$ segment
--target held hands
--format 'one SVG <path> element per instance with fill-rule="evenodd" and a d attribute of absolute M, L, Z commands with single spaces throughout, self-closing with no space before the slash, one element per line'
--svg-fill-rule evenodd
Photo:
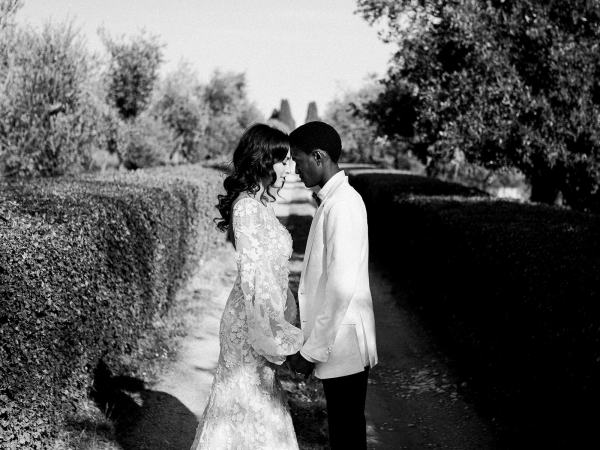
<path fill-rule="evenodd" d="M 293 355 L 289 355 L 286 360 L 288 364 L 294 372 L 299 373 L 307 377 L 311 374 L 314 368 L 314 363 L 307 361 L 299 352 Z"/>

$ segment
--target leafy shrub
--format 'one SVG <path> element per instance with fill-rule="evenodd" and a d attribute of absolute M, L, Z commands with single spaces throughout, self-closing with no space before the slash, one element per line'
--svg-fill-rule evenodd
<path fill-rule="evenodd" d="M 6 74 L 12 54 L 11 50 L 13 43 L 15 24 L 15 16 L 18 10 L 22 7 L 23 3 L 22 0 L 0 0 L 0 85 L 6 80 Z"/>
<path fill-rule="evenodd" d="M 486 193 L 477 189 L 457 184 L 423 176 L 403 173 L 391 170 L 378 169 L 350 170 L 352 185 L 362 194 L 365 203 L 374 204 L 379 200 L 383 205 L 391 203 L 396 199 L 420 196 L 436 196 L 487 197 Z M 380 209 L 385 215 L 385 208 Z"/>
<path fill-rule="evenodd" d="M 128 41 L 123 37 L 119 39 L 111 38 L 107 33 L 103 33 L 103 40 L 110 57 L 107 79 L 108 85 L 108 101 L 118 110 L 121 117 L 125 120 L 135 118 L 149 105 L 155 84 L 158 79 L 158 70 L 162 60 L 162 47 L 157 38 L 143 33 L 137 36 L 132 36 Z"/>
<path fill-rule="evenodd" d="M 366 163 L 372 163 L 385 165 L 390 161 L 392 167 L 398 169 L 406 168 L 395 163 L 401 155 L 399 144 L 392 146 L 387 139 L 378 136 L 376 127 L 361 115 L 361 111 L 365 108 L 365 104 L 374 100 L 382 89 L 373 78 L 369 78 L 363 87 L 357 90 L 347 90 L 327 105 L 324 116 L 324 121 L 332 125 L 339 132 L 342 139 L 342 151 L 341 160 L 345 162 Z"/>
<path fill-rule="evenodd" d="M 147 113 L 142 113 L 140 116 L 123 124 L 123 141 L 122 148 L 117 150 L 124 167 L 128 169 L 133 169 L 164 165 L 168 163 L 171 155 L 177 145 L 172 130 L 164 124 L 160 118 L 157 118 Z"/>
<path fill-rule="evenodd" d="M 114 154 L 112 154 L 103 148 L 98 148 L 93 151 L 90 158 L 90 162 L 88 168 L 89 172 L 103 172 L 107 170 L 115 170 L 119 169 L 120 163 L 118 157 Z"/>
<path fill-rule="evenodd" d="M 600 6 L 599 2 L 555 0 L 544 2 L 536 0 L 502 1 L 473 0 L 462 2 L 401 0 L 394 2 L 379 0 L 358 0 L 359 12 L 371 23 L 384 23 L 384 40 L 398 46 L 383 82 L 384 90 L 367 108 L 367 116 L 377 124 L 379 132 L 391 139 L 408 136 L 416 151 L 435 171 L 456 160 L 481 165 L 490 170 L 501 168 L 517 169 L 528 177 L 533 201 L 555 203 L 561 194 L 566 204 L 581 209 L 587 208 L 600 190 L 600 97 L 599 93 L 600 57 L 598 46 L 600 35 Z"/>
<path fill-rule="evenodd" d="M 23 6 L 23 0 L 0 0 L 0 85 L 5 84 L 10 62 L 13 56 L 13 49 L 15 34 L 15 30 L 16 26 L 15 21 L 16 12 Z"/>
<path fill-rule="evenodd" d="M 11 25 L 12 25 L 15 13 L 22 5 L 22 0 L 0 0 L 0 30 L 4 29 Z"/>
<path fill-rule="evenodd" d="M 216 71 L 204 90 L 203 98 L 209 109 L 209 119 L 202 140 L 202 145 L 209 159 L 227 157 L 232 154 L 244 130 L 254 122 L 262 121 L 263 117 L 257 109 L 254 104 L 250 103 L 247 97 L 245 77 L 243 73 L 223 73 Z"/>
<path fill-rule="evenodd" d="M 230 157 L 244 130 L 251 124 L 262 120 L 262 116 L 253 104 L 247 98 L 245 77 L 243 73 L 223 73 L 216 71 L 207 85 L 201 84 L 194 73 L 187 66 L 183 65 L 167 76 L 160 86 L 153 100 L 151 112 L 162 120 L 171 130 L 176 142 L 169 159 L 174 162 L 180 157 L 189 162 L 196 162 L 208 159 L 226 159 Z"/>
<path fill-rule="evenodd" d="M 165 313 L 173 302 L 176 291 L 195 269 L 215 240 L 217 232 L 212 221 L 215 201 L 222 178 L 217 172 L 196 166 L 70 178 L 44 179 L 33 182 L 2 183 L 0 191 L 0 214 L 9 221 L 0 223 L 0 294 L 2 301 L 0 318 L 0 448 L 42 448 L 76 399 L 88 393 L 93 369 L 101 358 L 118 370 L 122 368 L 121 357 L 136 351 L 137 338 L 152 327 L 153 320 Z"/>
<path fill-rule="evenodd" d="M 177 146 L 173 151 L 171 157 L 178 153 L 188 162 L 195 163 L 206 158 L 206 150 L 202 142 L 202 137 L 205 133 L 209 120 L 209 112 L 208 107 L 203 98 L 203 87 L 199 82 L 197 77 L 187 65 L 181 65 L 176 71 L 168 75 L 161 83 L 152 106 L 152 112 L 162 118 L 163 122 L 171 128 L 177 140 Z"/>
<path fill-rule="evenodd" d="M 10 42 L 10 57 L 7 61 L 0 90 L 0 170 L 7 176 L 50 176 L 80 171 L 87 165 L 91 151 L 97 143 L 97 118 L 100 103 L 93 93 L 93 63 L 76 31 L 69 25 L 46 25 L 40 32 L 29 30 L 15 30 Z"/>
<path fill-rule="evenodd" d="M 600 289 L 600 217 L 554 207 L 456 195 L 462 189 L 448 184 L 434 186 L 419 178 L 388 174 L 386 183 L 381 174 L 351 174 L 351 182 L 362 194 L 367 206 L 374 254 L 396 275 L 398 282 L 409 295 L 410 306 L 421 314 L 454 360 L 461 375 L 467 379 L 474 399 L 482 411 L 494 418 L 504 440 L 502 447 L 537 447 L 568 448 L 587 438 L 598 441 L 589 411 L 600 394 L 597 383 L 600 372 L 600 312 L 597 299 Z"/>

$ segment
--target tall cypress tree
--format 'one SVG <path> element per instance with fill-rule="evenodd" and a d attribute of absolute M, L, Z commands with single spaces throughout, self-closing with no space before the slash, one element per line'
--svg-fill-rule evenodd
<path fill-rule="evenodd" d="M 314 121 L 321 121 L 321 118 L 319 117 L 317 105 L 315 101 L 311 101 L 308 106 L 305 122 L 306 123 Z"/>
<path fill-rule="evenodd" d="M 296 127 L 295 121 L 292 115 L 290 105 L 288 99 L 282 99 L 281 101 L 280 110 L 275 109 L 272 114 L 270 119 L 273 119 L 283 123 L 288 127 L 290 131 L 294 130 Z"/>

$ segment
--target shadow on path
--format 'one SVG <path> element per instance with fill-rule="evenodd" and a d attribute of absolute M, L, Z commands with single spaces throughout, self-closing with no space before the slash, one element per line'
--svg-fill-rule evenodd
<path fill-rule="evenodd" d="M 291 289 L 297 299 L 297 291 L 299 283 L 305 248 L 309 230 L 311 225 L 312 217 L 303 215 L 288 215 L 290 216 L 280 218 L 292 236 L 293 242 L 293 252 L 290 261 L 290 272 L 289 281 Z"/>
<path fill-rule="evenodd" d="M 124 450 L 188 450 L 193 442 L 198 421 L 193 413 L 176 398 L 163 392 L 145 389 L 144 381 L 137 378 L 125 376 L 114 376 L 104 362 L 100 361 L 94 372 L 94 383 L 91 396 L 97 405 L 115 425 L 117 440 Z"/>
<path fill-rule="evenodd" d="M 328 449 L 328 434 L 326 408 L 321 382 L 313 376 L 305 380 L 302 376 L 283 371 L 278 375 L 283 387 L 288 393 L 288 400 L 293 421 L 299 444 L 301 450 Z M 291 206 L 286 212 L 278 217 L 291 234 L 293 241 L 293 252 L 290 261 L 290 274 L 289 279 L 290 287 L 296 298 L 306 243 L 312 220 L 312 215 L 295 214 L 298 206 L 308 206 L 308 211 L 312 210 L 310 198 L 304 199 L 294 198 L 286 204 Z"/>

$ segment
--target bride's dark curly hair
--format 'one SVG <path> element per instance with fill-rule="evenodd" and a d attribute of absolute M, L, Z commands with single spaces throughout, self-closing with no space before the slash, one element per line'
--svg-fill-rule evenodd
<path fill-rule="evenodd" d="M 277 178 L 272 165 L 285 160 L 290 148 L 288 135 L 282 131 L 264 124 L 255 124 L 247 129 L 242 136 L 233 154 L 233 166 L 232 173 L 226 177 L 223 184 L 227 194 L 218 195 L 218 202 L 216 206 L 220 213 L 222 218 L 216 220 L 218 229 L 222 231 L 229 231 L 231 219 L 231 207 L 239 194 L 246 191 L 254 195 L 259 191 L 263 180 L 271 179 L 261 196 L 262 201 L 266 195 L 275 200 L 270 190 Z"/>

